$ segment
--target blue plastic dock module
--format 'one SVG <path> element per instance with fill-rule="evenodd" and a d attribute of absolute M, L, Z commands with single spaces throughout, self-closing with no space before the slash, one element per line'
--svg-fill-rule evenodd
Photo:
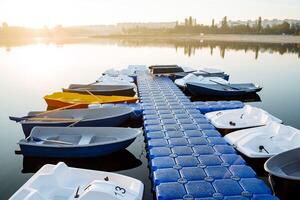
<path fill-rule="evenodd" d="M 220 134 L 208 121 L 199 110 L 206 112 L 216 109 L 228 109 L 237 108 L 243 106 L 240 102 L 219 102 L 210 104 L 203 102 L 193 103 L 182 92 L 168 77 L 155 77 L 148 75 L 139 75 L 137 79 L 139 93 L 143 110 L 144 126 L 149 162 L 154 189 L 157 199 L 162 200 L 177 199 L 194 200 L 245 200 L 249 199 L 258 200 L 271 200 L 278 199 L 271 194 L 271 191 L 261 179 L 256 178 L 256 174 L 251 167 L 247 166 L 245 162 L 236 152 L 232 147 L 227 144 Z"/>

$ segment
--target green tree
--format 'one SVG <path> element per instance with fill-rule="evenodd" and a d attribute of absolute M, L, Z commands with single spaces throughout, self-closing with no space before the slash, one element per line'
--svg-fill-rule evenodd
<path fill-rule="evenodd" d="M 274 34 L 286 34 L 290 33 L 290 24 L 288 22 L 284 22 L 281 24 L 273 25 L 270 30 L 271 33 Z"/>
<path fill-rule="evenodd" d="M 289 33 L 290 28 L 290 24 L 287 22 L 283 22 L 281 26 L 280 26 L 282 33 Z"/>
<path fill-rule="evenodd" d="M 221 27 L 223 31 L 227 31 L 228 30 L 228 26 L 227 17 L 226 15 L 223 19 L 221 25 L 222 23 Z"/>
<path fill-rule="evenodd" d="M 258 18 L 257 27 L 257 33 L 260 33 L 262 29 L 262 18 L 260 17 Z"/>
<path fill-rule="evenodd" d="M 188 24 L 190 27 L 193 26 L 193 20 L 192 16 L 190 16 L 188 22 Z"/>
<path fill-rule="evenodd" d="M 185 26 L 188 26 L 189 22 L 188 18 L 185 18 Z"/>
<path fill-rule="evenodd" d="M 251 28 L 248 22 L 246 26 L 247 30 L 247 33 L 250 33 L 251 32 Z"/>
<path fill-rule="evenodd" d="M 212 21 L 211 27 L 214 28 L 215 24 L 215 20 L 213 18 Z"/>

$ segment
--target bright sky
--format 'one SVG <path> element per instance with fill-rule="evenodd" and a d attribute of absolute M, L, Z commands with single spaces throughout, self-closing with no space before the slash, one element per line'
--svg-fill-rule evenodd
<path fill-rule="evenodd" d="M 0 23 L 5 22 L 11 25 L 18 25 L 36 27 L 41 27 L 46 25 L 51 27 L 61 23 L 63 26 L 76 25 L 109 24 L 114 24 L 120 22 L 136 22 L 177 21 L 175 20 L 183 21 L 185 17 L 190 16 L 196 17 L 199 23 L 210 24 L 213 17 L 217 22 L 224 16 L 228 16 L 228 18 L 233 20 L 242 19 L 255 19 L 259 17 L 271 19 L 275 18 L 284 19 L 289 18 L 300 19 L 300 0 L 0 0 Z"/>

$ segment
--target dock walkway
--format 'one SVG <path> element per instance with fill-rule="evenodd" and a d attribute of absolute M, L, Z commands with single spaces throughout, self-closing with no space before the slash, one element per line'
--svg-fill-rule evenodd
<path fill-rule="evenodd" d="M 144 127 L 149 162 L 150 174 L 157 199 L 162 200 L 177 199 L 194 200 L 247 200 L 251 199 L 256 200 L 274 200 L 279 198 L 272 196 L 270 188 L 261 180 L 257 178 L 255 173 L 236 152 L 233 147 L 227 144 L 218 131 L 208 121 L 205 117 L 181 90 L 167 77 L 156 77 L 149 75 L 139 75 L 137 79 L 138 89 L 143 109 Z M 218 106 L 224 109 L 234 108 L 235 105 L 223 103 L 218 103 Z M 209 110 L 208 104 L 202 103 L 201 105 L 202 110 Z"/>

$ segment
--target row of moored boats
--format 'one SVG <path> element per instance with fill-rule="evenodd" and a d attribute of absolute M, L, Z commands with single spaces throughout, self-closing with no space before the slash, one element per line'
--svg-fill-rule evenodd
<path fill-rule="evenodd" d="M 158 65 L 148 67 L 142 66 L 132 66 L 120 71 L 112 69 L 106 71 L 95 82 L 88 84 L 72 84 L 62 91 L 43 97 L 52 110 L 28 113 L 25 117 L 10 117 L 10 119 L 19 122 L 22 126 L 25 138 L 19 141 L 21 151 L 24 156 L 45 157 L 75 158 L 103 156 L 126 148 L 142 133 L 141 129 L 118 127 L 125 124 L 130 118 L 134 110 L 130 107 L 116 106 L 108 108 L 94 105 L 106 103 L 132 103 L 137 101 L 137 89 L 135 83 L 137 75 L 150 72 L 155 75 L 161 75 L 169 77 L 182 89 L 197 97 L 215 96 L 219 97 L 237 97 L 258 92 L 263 88 L 256 84 L 250 83 L 230 83 L 228 74 L 221 70 L 208 68 L 197 70 L 185 67 L 180 67 L 176 65 Z M 225 140 L 234 147 L 247 159 L 266 161 L 264 165 L 265 170 L 270 174 L 270 182 L 277 196 L 285 197 L 300 189 L 299 183 L 300 177 L 300 132 L 295 128 L 282 124 L 282 121 L 264 110 L 250 105 L 245 105 L 243 108 L 210 112 L 205 114 L 209 121 L 225 135 Z M 56 165 L 45 165 L 12 196 L 12 200 L 23 199 L 31 200 L 36 199 L 80 199 L 84 200 L 97 199 L 142 199 L 143 191 L 143 185 L 140 181 L 130 177 L 114 173 L 72 168 L 67 166 L 63 162 Z"/>
<path fill-rule="evenodd" d="M 134 103 L 138 100 L 137 95 L 137 88 L 135 84 L 136 74 L 144 72 L 145 67 L 139 66 L 130 66 L 121 73 L 111 70 L 107 71 L 93 83 L 87 84 L 71 84 L 68 88 L 64 88 L 62 92 L 57 92 L 43 97 L 51 110 L 45 111 L 37 111 L 29 112 L 27 116 L 21 117 L 10 117 L 10 119 L 21 124 L 25 137 L 18 142 L 22 155 L 29 157 L 54 158 L 74 158 L 97 157 L 107 155 L 127 148 L 138 136 L 142 134 L 142 130 L 138 128 L 134 128 L 124 127 L 132 115 L 134 109 L 128 106 L 117 106 L 120 103 Z M 65 163 L 61 162 L 55 165 L 46 164 L 17 191 L 10 199 L 15 200 L 26 200 L 43 199 L 60 200 L 71 199 L 92 200 L 96 199 L 109 200 L 141 200 L 143 196 L 143 183 L 134 178 L 114 173 L 68 167 Z M 95 106 L 96 104 L 113 103 L 117 105 L 110 107 Z"/>

